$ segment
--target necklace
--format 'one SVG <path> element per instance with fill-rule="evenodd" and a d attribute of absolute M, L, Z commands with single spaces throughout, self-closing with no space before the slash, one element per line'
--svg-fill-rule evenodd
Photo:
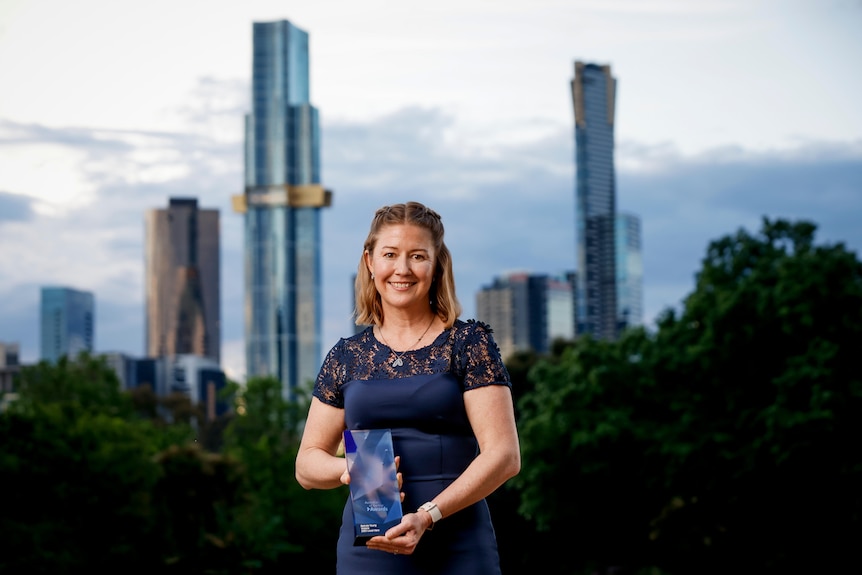
<path fill-rule="evenodd" d="M 433 315 L 431 321 L 422 334 L 413 345 L 401 352 L 396 354 L 396 358 L 391 363 L 391 367 L 399 367 L 403 365 L 402 356 L 419 344 L 430 329 L 431 325 L 433 325 L 435 317 Z M 382 329 L 378 328 L 378 332 L 385 345 L 391 349 L 392 353 L 396 353 L 388 343 L 382 333 Z"/>

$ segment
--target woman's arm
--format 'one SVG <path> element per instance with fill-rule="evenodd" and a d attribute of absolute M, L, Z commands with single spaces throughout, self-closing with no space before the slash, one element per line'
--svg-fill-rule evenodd
<path fill-rule="evenodd" d="M 297 481 L 304 489 L 329 489 L 338 487 L 349 482 L 345 459 L 336 455 L 343 438 L 343 432 L 345 428 L 344 410 L 329 405 L 313 397 L 311 402 L 295 464 L 295 473 Z"/>
<path fill-rule="evenodd" d="M 520 448 L 515 422 L 511 390 L 505 385 L 491 385 L 468 390 L 463 394 L 468 416 L 479 444 L 480 453 L 457 479 L 433 499 L 444 518 L 486 497 L 520 471 Z M 405 513 L 400 524 L 389 529 L 385 535 L 371 538 L 366 547 L 392 553 L 412 554 L 425 530 L 431 528 L 433 521 L 429 513 L 422 510 Z"/>

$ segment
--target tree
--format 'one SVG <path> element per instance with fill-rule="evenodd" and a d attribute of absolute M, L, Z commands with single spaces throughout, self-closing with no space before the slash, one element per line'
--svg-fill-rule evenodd
<path fill-rule="evenodd" d="M 578 556 L 573 568 L 586 572 L 600 566 L 621 565 L 634 571 L 655 568 L 667 573 L 719 573 L 742 569 L 764 573 L 799 571 L 827 572 L 853 560 L 853 544 L 862 534 L 862 498 L 857 487 L 862 479 L 862 382 L 862 368 L 854 356 L 862 339 L 862 263 L 841 244 L 815 246 L 813 223 L 764 220 L 759 235 L 742 231 L 710 243 L 693 291 L 679 313 L 667 309 L 653 333 L 628 333 L 618 342 L 605 344 L 582 338 L 558 363 L 540 362 L 529 372 L 536 388 L 520 402 L 524 468 L 515 481 L 522 490 L 522 512 L 561 546 L 568 540 L 568 554 Z"/>
<path fill-rule="evenodd" d="M 651 505 L 657 501 L 653 483 L 649 481 L 649 462 L 641 456 L 648 445 L 645 431 L 649 409 L 641 397 L 649 385 L 640 358 L 649 342 L 643 330 L 629 330 L 619 343 L 600 342 L 588 336 L 579 339 L 575 345 L 563 349 L 560 357 L 540 360 L 528 373 L 536 387 L 520 401 L 520 430 L 523 458 L 522 471 L 511 481 L 521 494 L 521 513 L 538 529 L 540 545 L 532 546 L 522 560 L 526 565 L 544 557 L 550 563 L 565 564 L 571 573 L 592 573 L 600 569 L 643 561 L 646 553 L 646 531 Z M 560 551 L 558 556 L 548 556 L 548 549 Z"/>
<path fill-rule="evenodd" d="M 241 543 L 241 536 L 235 530 L 237 517 L 243 513 L 245 506 L 242 489 L 243 476 L 240 464 L 230 457 L 207 452 L 197 443 L 172 446 L 159 453 L 154 459 L 162 472 L 153 490 L 152 505 L 155 510 L 160 536 L 152 550 L 162 561 L 162 571 L 184 573 L 232 574 L 246 570 L 249 566 L 246 552 Z"/>
<path fill-rule="evenodd" d="M 31 411 L 41 406 L 51 404 L 59 406 L 62 412 L 71 417 L 81 412 L 96 413 L 127 418 L 132 415 L 133 407 L 128 395 L 123 393 L 115 372 L 108 365 L 104 356 L 94 356 L 87 352 L 82 352 L 77 358 L 71 359 L 66 356 L 61 357 L 55 365 L 42 359 L 38 364 L 22 366 L 18 380 L 18 398 L 11 403 L 10 410 L 15 411 Z"/>
<path fill-rule="evenodd" d="M 158 474 L 147 435 L 140 426 L 115 416 L 85 411 L 69 418 L 68 403 L 31 405 L 27 410 L 14 409 L 0 415 L 0 471 L 6 496 L 0 518 L 0 537 L 7 552 L 0 554 L 0 572 L 19 573 L 74 573 L 100 569 L 125 572 L 143 572 L 157 564 L 150 548 L 157 532 L 149 501 Z"/>
<path fill-rule="evenodd" d="M 283 399 L 281 382 L 275 377 L 260 377 L 247 380 L 244 390 L 237 391 L 237 414 L 225 431 L 225 451 L 242 462 L 245 473 L 245 492 L 249 494 L 246 511 L 237 529 L 245 538 L 242 543 L 249 556 L 258 558 L 262 569 L 282 570 L 289 566 L 294 569 L 305 567 L 334 572 L 336 543 L 342 510 L 347 496 L 346 489 L 305 491 L 295 480 L 295 460 L 308 404 L 307 391 L 300 389 L 295 400 Z"/>
<path fill-rule="evenodd" d="M 820 246 L 814 245 L 814 223 L 764 220 L 758 236 L 742 231 L 710 243 L 694 292 L 687 299 L 680 317 L 668 312 L 659 325 L 654 376 L 670 397 L 663 421 L 669 477 L 673 490 L 664 515 L 656 521 L 653 534 L 659 546 L 692 549 L 718 568 L 727 561 L 745 561 L 763 571 L 810 570 L 821 572 L 853 558 L 850 551 L 862 532 L 859 485 L 862 478 L 862 450 L 856 438 L 862 436 L 862 370 L 855 354 L 862 339 L 862 263 L 841 244 Z"/>

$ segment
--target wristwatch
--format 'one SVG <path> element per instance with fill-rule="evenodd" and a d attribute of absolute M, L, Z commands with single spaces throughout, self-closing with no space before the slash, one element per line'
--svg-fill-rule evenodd
<path fill-rule="evenodd" d="M 434 524 L 443 518 L 441 512 L 435 503 L 429 501 L 423 504 L 418 509 L 428 512 L 432 519 L 432 523 L 428 530 L 433 529 Z"/>

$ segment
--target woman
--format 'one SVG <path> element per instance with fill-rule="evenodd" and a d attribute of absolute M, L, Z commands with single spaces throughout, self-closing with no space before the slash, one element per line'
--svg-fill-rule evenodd
<path fill-rule="evenodd" d="M 496 539 L 485 498 L 520 470 L 520 452 L 509 377 L 489 327 L 479 322 L 458 320 L 461 310 L 455 291 L 450 252 L 444 242 L 444 229 L 439 215 L 419 202 L 382 207 L 376 212 L 360 259 L 356 281 L 356 324 L 371 326 L 355 336 L 343 338 L 328 352 L 318 376 L 296 462 L 296 479 L 306 489 L 330 489 L 350 482 L 344 458 L 337 456 L 344 429 L 391 428 L 401 483 L 403 516 L 399 524 L 368 540 L 366 546 L 354 546 L 352 505 L 345 506 L 337 549 L 337 572 L 341 575 L 380 574 L 500 574 Z"/>

